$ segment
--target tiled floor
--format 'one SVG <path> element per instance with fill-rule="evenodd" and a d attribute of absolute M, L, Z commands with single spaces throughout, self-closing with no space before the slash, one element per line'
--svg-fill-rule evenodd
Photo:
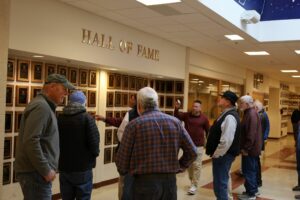
<path fill-rule="evenodd" d="M 295 157 L 295 151 L 293 138 L 292 136 L 288 136 L 279 140 L 269 140 L 266 147 L 266 150 L 262 156 L 263 174 L 263 185 L 260 189 L 261 194 L 259 200 L 273 199 L 274 200 L 290 200 L 294 199 L 294 195 L 298 193 L 292 191 L 292 187 L 296 184 L 297 177 Z M 209 162 L 203 166 L 203 170 L 201 176 L 201 186 L 196 195 L 190 196 L 186 194 L 188 188 L 189 182 L 186 172 L 182 174 L 177 175 L 178 196 L 178 200 L 211 200 L 215 199 L 212 188 L 212 172 L 211 163 Z M 108 186 L 102 187 L 93 191 L 92 199 L 95 200 L 101 199 L 108 200 L 117 200 L 117 184 L 113 184 Z M 240 163 L 240 157 L 238 157 L 233 164 L 232 169 L 232 176 L 234 199 L 237 199 L 235 195 L 244 191 L 243 179 L 234 173 L 239 169 Z"/>

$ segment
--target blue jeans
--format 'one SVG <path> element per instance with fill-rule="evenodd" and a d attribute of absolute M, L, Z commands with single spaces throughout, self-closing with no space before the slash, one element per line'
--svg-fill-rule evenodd
<path fill-rule="evenodd" d="M 51 200 L 52 198 L 52 182 L 46 182 L 44 178 L 37 172 L 30 172 L 26 173 L 18 173 L 17 176 L 19 183 L 21 187 L 24 198 L 24 200 L 31 200 L 35 199 L 42 200 Z"/>
<path fill-rule="evenodd" d="M 212 159 L 213 175 L 213 182 L 214 192 L 217 199 L 218 200 L 228 200 L 228 189 L 229 173 L 232 163 L 233 162 L 235 158 L 234 156 L 229 154 L 225 154 L 224 156 L 218 158 L 214 158 Z"/>
<path fill-rule="evenodd" d="M 87 200 L 91 199 L 91 196 L 93 184 L 93 177 L 92 170 L 87 170 L 89 171 L 79 172 L 60 172 L 60 178 L 59 176 L 61 196 L 63 200 L 75 200 L 73 199 Z"/>
<path fill-rule="evenodd" d="M 258 156 L 242 156 L 242 169 L 245 180 L 245 181 L 244 185 L 246 190 L 246 193 L 251 196 L 255 196 L 255 192 L 256 194 L 258 191 L 257 178 L 258 166 L 257 159 L 259 159 Z"/>
<path fill-rule="evenodd" d="M 124 184 L 123 189 L 122 200 L 132 200 L 133 196 L 133 191 L 132 187 L 133 189 L 134 177 L 130 174 L 129 173 L 124 176 Z"/>
<path fill-rule="evenodd" d="M 135 178 L 133 186 L 133 200 L 177 200 L 177 196 L 176 175 L 174 174 L 148 174 L 144 175 L 141 175 L 135 176 Z"/>

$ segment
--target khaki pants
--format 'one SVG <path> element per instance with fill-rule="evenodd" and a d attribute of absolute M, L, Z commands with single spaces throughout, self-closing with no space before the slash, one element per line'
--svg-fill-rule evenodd
<path fill-rule="evenodd" d="M 197 147 L 197 156 L 196 160 L 192 163 L 188 169 L 189 179 L 191 180 L 191 184 L 196 186 L 197 188 L 200 180 L 200 179 L 202 164 L 202 160 L 204 149 L 203 147 Z"/>

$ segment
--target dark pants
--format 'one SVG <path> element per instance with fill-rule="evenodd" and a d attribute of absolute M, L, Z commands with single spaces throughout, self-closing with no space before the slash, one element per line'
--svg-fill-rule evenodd
<path fill-rule="evenodd" d="M 93 179 L 92 169 L 87 171 L 81 172 L 60 172 L 60 179 L 59 177 L 60 185 L 60 189 L 62 197 L 63 200 L 75 200 L 73 199 L 87 200 L 91 199 L 91 195 L 93 183 L 92 181 Z"/>
<path fill-rule="evenodd" d="M 293 126 L 293 133 L 295 142 L 295 146 L 297 146 L 297 142 L 298 132 L 299 127 L 298 123 L 294 123 L 292 124 Z"/>
<path fill-rule="evenodd" d="M 300 186 L 300 151 L 299 146 L 296 150 L 296 157 L 297 167 L 298 181 L 298 186 Z"/>
<path fill-rule="evenodd" d="M 24 200 L 51 200 L 52 198 L 52 182 L 46 182 L 42 176 L 37 172 L 30 172 L 28 173 L 18 173 L 17 176 L 19 183 L 21 187 L 24 198 Z"/>
<path fill-rule="evenodd" d="M 261 165 L 260 158 L 258 155 L 257 160 L 257 185 L 260 186 L 262 185 L 262 181 L 261 170 Z"/>
<path fill-rule="evenodd" d="M 245 185 L 246 192 L 248 195 L 253 196 L 258 192 L 257 179 L 257 173 L 258 169 L 257 162 L 258 156 L 242 156 L 242 169 L 245 180 L 244 187 Z"/>
<path fill-rule="evenodd" d="M 145 175 L 136 175 L 135 178 L 133 186 L 133 192 L 134 200 L 177 200 L 177 196 L 176 175 L 174 174 L 149 174 Z"/>
<path fill-rule="evenodd" d="M 217 199 L 218 200 L 228 200 L 228 189 L 229 173 L 233 160 L 234 162 L 235 157 L 229 154 L 225 154 L 224 156 L 218 158 L 214 158 L 212 159 L 213 173 L 213 182 L 214 192 Z"/>
<path fill-rule="evenodd" d="M 126 174 L 124 177 L 124 184 L 123 189 L 122 200 L 132 200 L 133 198 L 133 189 L 134 177 L 131 175 L 130 174 Z"/>

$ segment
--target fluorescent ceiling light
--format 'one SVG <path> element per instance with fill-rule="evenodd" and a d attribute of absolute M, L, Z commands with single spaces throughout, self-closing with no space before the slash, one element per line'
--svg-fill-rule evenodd
<path fill-rule="evenodd" d="M 196 81 L 200 80 L 198 78 L 193 78 L 192 80 Z"/>
<path fill-rule="evenodd" d="M 246 54 L 252 56 L 259 56 L 266 55 L 270 55 L 268 52 L 264 51 L 251 51 L 249 52 L 243 52 Z"/>
<path fill-rule="evenodd" d="M 300 50 L 295 50 L 295 53 L 300 54 Z"/>
<path fill-rule="evenodd" d="M 279 70 L 283 73 L 297 73 L 299 71 L 297 70 Z"/>
<path fill-rule="evenodd" d="M 198 82 L 200 83 L 204 83 L 204 81 L 199 80 Z"/>
<path fill-rule="evenodd" d="M 195 80 L 191 80 L 193 81 L 190 81 L 190 83 L 197 83 L 199 82 Z"/>
<path fill-rule="evenodd" d="M 180 0 L 135 0 L 147 6 L 157 5 L 164 4 L 178 3 L 182 1 Z"/>
<path fill-rule="evenodd" d="M 300 75 L 292 75 L 293 78 L 300 78 Z"/>
<path fill-rule="evenodd" d="M 229 87 L 229 85 L 227 84 L 225 84 L 221 86 L 225 87 Z"/>
<path fill-rule="evenodd" d="M 31 57 L 38 58 L 43 58 L 45 56 L 39 55 L 34 55 Z"/>
<path fill-rule="evenodd" d="M 231 40 L 244 40 L 244 38 L 240 37 L 242 36 L 236 35 L 224 35 L 225 37 Z"/>

